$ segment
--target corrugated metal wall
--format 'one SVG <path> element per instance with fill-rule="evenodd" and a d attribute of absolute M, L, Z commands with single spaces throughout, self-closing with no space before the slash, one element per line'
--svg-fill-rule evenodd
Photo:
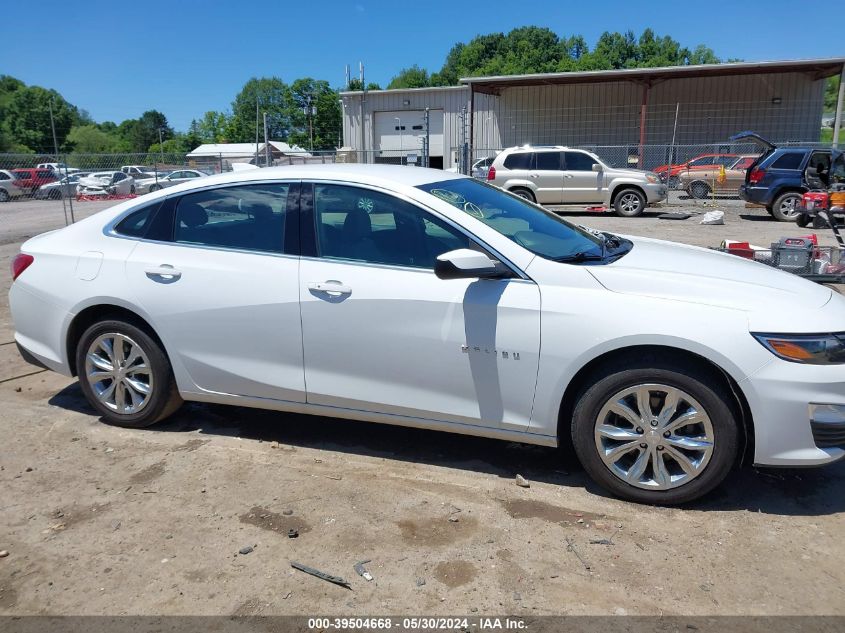
<path fill-rule="evenodd" d="M 462 107 L 469 109 L 469 87 L 456 87 L 444 89 L 430 89 L 383 91 L 372 91 L 367 93 L 364 105 L 364 142 L 363 149 L 368 152 L 372 152 L 374 143 L 373 124 L 376 112 L 410 110 L 438 109 L 443 111 L 444 157 L 444 168 L 453 166 L 451 148 L 455 148 L 459 145 L 460 131 L 459 117 Z M 361 93 L 343 93 L 341 97 L 343 104 L 343 131 L 344 145 L 357 150 L 361 150 Z M 372 162 L 372 153 L 368 159 Z"/>
<path fill-rule="evenodd" d="M 665 145 L 671 143 L 677 103 L 679 108 L 676 144 L 721 144 L 738 131 L 750 129 L 776 141 L 819 141 L 824 82 L 802 73 L 780 73 L 739 76 L 672 79 L 652 85 L 648 95 L 646 145 Z M 499 96 L 474 93 L 473 144 L 475 158 L 500 148 L 528 143 L 603 146 L 638 145 L 640 138 L 640 118 L 643 95 L 643 86 L 630 81 L 594 84 L 556 85 L 507 88 Z M 369 92 L 365 105 L 365 151 L 373 148 L 373 112 L 407 109 L 442 108 L 444 112 L 444 167 L 452 166 L 452 150 L 459 146 L 459 114 L 462 107 L 469 105 L 469 88 Z M 344 94 L 343 143 L 355 149 L 361 149 L 360 93 Z"/>

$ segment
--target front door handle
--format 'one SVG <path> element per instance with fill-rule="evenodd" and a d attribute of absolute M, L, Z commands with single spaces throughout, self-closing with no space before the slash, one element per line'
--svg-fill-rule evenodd
<path fill-rule="evenodd" d="M 150 278 L 160 278 L 169 281 L 174 281 L 180 279 L 182 272 L 170 265 L 165 264 L 155 267 L 145 269 L 145 274 Z"/>
<path fill-rule="evenodd" d="M 572 178 L 575 177 L 571 174 L 564 174 L 564 177 L 567 178 Z"/>
<path fill-rule="evenodd" d="M 348 295 L 352 293 L 352 288 L 336 281 L 327 281 L 325 282 L 311 282 L 307 284 L 308 289 L 313 291 L 326 293 L 333 296 Z"/>

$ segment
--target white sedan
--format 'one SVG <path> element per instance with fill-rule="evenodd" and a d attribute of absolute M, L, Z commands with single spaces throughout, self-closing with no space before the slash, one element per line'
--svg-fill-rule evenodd
<path fill-rule="evenodd" d="M 106 171 L 102 172 L 96 172 L 86 176 L 79 178 L 76 190 L 78 195 L 83 196 L 128 196 L 136 193 L 135 182 L 133 178 L 120 171 Z"/>
<path fill-rule="evenodd" d="M 550 446 L 571 442 L 586 471 L 600 484 L 622 498 L 668 505 L 697 498 L 716 487 L 740 461 L 779 466 L 817 466 L 843 459 L 845 449 L 845 298 L 822 286 L 742 258 L 651 239 L 623 237 L 584 230 L 539 207 L 475 179 L 432 170 L 394 166 L 328 165 L 260 169 L 204 178 L 121 204 L 63 229 L 28 240 L 14 261 L 10 300 L 19 348 L 27 360 L 79 379 L 85 396 L 107 422 L 130 427 L 145 427 L 172 415 L 184 400 L 231 404 L 419 427 Z"/>
<path fill-rule="evenodd" d="M 135 184 L 138 195 L 156 191 L 199 178 L 207 177 L 207 174 L 197 170 L 184 169 L 186 170 L 176 170 L 164 176 L 140 179 L 136 179 Z"/>

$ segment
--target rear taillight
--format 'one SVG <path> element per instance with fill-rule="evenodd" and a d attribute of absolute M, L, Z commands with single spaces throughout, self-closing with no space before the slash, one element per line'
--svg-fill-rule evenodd
<path fill-rule="evenodd" d="M 487 174 L 487 180 L 490 181 L 494 180 L 496 176 L 496 172 L 495 167 L 491 166 L 488 171 Z"/>
<path fill-rule="evenodd" d="M 748 179 L 749 183 L 754 184 L 759 183 L 764 177 L 767 172 L 763 169 L 757 168 L 752 170 L 749 175 Z"/>
<path fill-rule="evenodd" d="M 21 253 L 13 258 L 11 265 L 12 281 L 15 281 L 34 261 L 34 256 L 27 254 Z"/>

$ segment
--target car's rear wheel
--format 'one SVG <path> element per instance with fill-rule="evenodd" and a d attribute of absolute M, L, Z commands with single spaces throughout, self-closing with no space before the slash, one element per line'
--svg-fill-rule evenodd
<path fill-rule="evenodd" d="M 639 191 L 635 189 L 624 189 L 615 196 L 613 204 L 614 209 L 618 215 L 626 217 L 633 217 L 641 214 L 646 205 L 646 200 L 644 195 Z"/>
<path fill-rule="evenodd" d="M 699 199 L 705 199 L 709 197 L 711 190 L 710 186 L 706 183 L 702 181 L 693 181 L 689 186 L 689 192 L 692 197 Z"/>
<path fill-rule="evenodd" d="M 522 198 L 531 202 L 536 202 L 536 199 L 532 191 L 526 188 L 517 187 L 510 190 L 510 192 Z"/>
<path fill-rule="evenodd" d="M 675 504 L 687 502 L 705 495 L 722 482 L 736 462 L 739 444 L 739 429 L 731 398 L 718 372 L 705 370 L 666 358 L 653 357 L 634 360 L 609 367 L 595 376 L 591 385 L 581 395 L 575 407 L 571 430 L 575 451 L 584 467 L 596 482 L 617 496 L 633 501 L 654 504 Z"/>
<path fill-rule="evenodd" d="M 788 222 L 794 222 L 798 214 L 797 207 L 801 200 L 801 193 L 797 192 L 787 192 L 780 195 L 773 203 L 771 211 L 773 217 L 779 221 Z"/>
<path fill-rule="evenodd" d="M 0 189 L 0 202 L 7 202 L 11 199 L 8 193 L 5 189 Z"/>
<path fill-rule="evenodd" d="M 51 199 L 60 199 L 61 197 L 61 193 L 58 189 L 54 189 L 49 192 L 48 197 Z"/>
<path fill-rule="evenodd" d="M 126 321 L 115 319 L 98 322 L 88 328 L 79 340 L 76 352 L 76 362 L 81 388 L 90 404 L 109 422 L 121 426 L 136 428 L 149 426 L 169 416 L 181 406 L 182 401 L 178 393 L 169 360 L 159 344 L 147 333 L 135 325 Z"/>

